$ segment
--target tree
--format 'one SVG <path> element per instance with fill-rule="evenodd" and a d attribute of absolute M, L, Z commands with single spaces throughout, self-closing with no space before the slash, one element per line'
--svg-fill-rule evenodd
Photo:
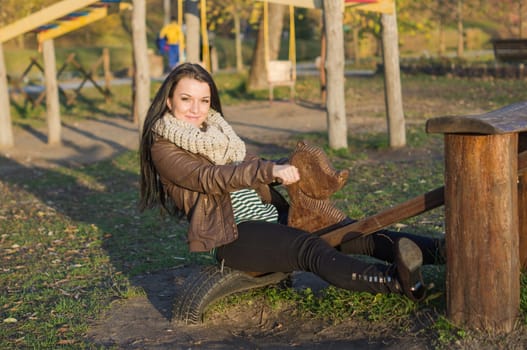
<path fill-rule="evenodd" d="M 208 7 L 207 16 L 210 30 L 216 32 L 216 31 L 226 33 L 234 32 L 236 68 L 238 72 L 244 69 L 243 65 L 242 48 L 242 36 L 241 31 L 243 21 L 247 22 L 254 5 L 254 1 L 248 0 L 232 0 L 228 1 L 211 1 Z"/>
<path fill-rule="evenodd" d="M 351 27 L 352 56 L 356 64 L 360 64 L 360 47 L 359 42 L 360 38 L 361 22 L 362 17 L 359 11 L 353 10 L 347 10 L 344 14 L 344 24 Z"/>
<path fill-rule="evenodd" d="M 463 1 L 461 0 L 457 0 L 456 14 L 457 20 L 458 37 L 457 44 L 457 56 L 459 57 L 463 57 L 464 55 L 464 45 L 465 47 L 464 38 L 464 34 L 463 13 Z"/>
<path fill-rule="evenodd" d="M 185 9 L 184 14 L 186 29 L 186 60 L 192 63 L 197 63 L 201 61 L 200 56 L 200 47 L 201 43 L 200 34 L 200 15 L 198 5 L 198 0 L 185 0 Z"/>
<path fill-rule="evenodd" d="M 169 24 L 172 16 L 171 3 L 171 1 L 169 0 L 163 0 L 163 24 L 165 25 Z"/>
<path fill-rule="evenodd" d="M 248 82 L 248 90 L 255 90 L 267 88 L 267 78 L 266 59 L 273 60 L 277 59 L 280 46 L 280 42 L 283 26 L 283 20 L 286 7 L 284 5 L 269 3 L 269 8 L 268 17 L 269 21 L 268 30 L 268 57 L 266 57 L 264 36 L 265 34 L 265 29 L 263 23 L 264 19 L 262 14 L 261 18 L 256 45 L 253 55 Z"/>
<path fill-rule="evenodd" d="M 526 6 L 522 6 L 526 0 L 481 0 L 481 12 L 485 18 L 485 19 L 497 24 L 495 33 L 493 33 L 495 37 L 521 37 L 523 30 L 523 23 L 522 18 L 527 15 L 527 10 Z"/>
<path fill-rule="evenodd" d="M 327 44 L 326 55 L 327 89 L 327 101 L 326 108 L 328 128 L 328 136 L 330 148 L 335 149 L 347 148 L 347 123 L 345 107 L 344 78 L 344 43 L 342 23 L 343 23 L 343 0 L 324 0 L 323 5 L 324 26 Z"/>
<path fill-rule="evenodd" d="M 146 4 L 145 0 L 133 0 L 132 23 L 134 66 L 133 95 L 133 108 L 134 122 L 138 122 L 140 136 L 142 133 L 142 127 L 150 102 L 150 79 L 146 32 Z"/>

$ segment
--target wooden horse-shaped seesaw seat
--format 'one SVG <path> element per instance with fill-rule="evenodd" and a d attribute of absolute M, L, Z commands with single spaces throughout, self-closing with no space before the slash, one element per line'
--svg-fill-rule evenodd
<path fill-rule="evenodd" d="M 444 204 L 444 188 L 442 187 L 407 201 L 377 214 L 355 221 L 336 208 L 330 200 L 330 196 L 342 188 L 348 180 L 349 173 L 347 169 L 337 170 L 332 166 L 326 154 L 318 147 L 299 142 L 288 161 L 299 169 L 301 181 L 286 187 L 289 197 L 288 225 L 319 235 L 333 246 L 346 252 L 344 243 L 360 236 L 373 233 L 393 224 L 435 208 Z M 203 267 L 186 279 L 176 296 L 172 316 L 172 321 L 193 324 L 202 322 L 204 312 L 209 305 L 221 298 L 234 293 L 279 283 L 287 279 L 290 273 L 265 273 L 259 272 L 249 273 L 215 265 Z"/>

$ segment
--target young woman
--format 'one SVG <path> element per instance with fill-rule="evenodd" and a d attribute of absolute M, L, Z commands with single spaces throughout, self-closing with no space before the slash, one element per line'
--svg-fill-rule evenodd
<path fill-rule="evenodd" d="M 299 172 L 293 165 L 277 163 L 246 154 L 246 146 L 222 116 L 222 110 L 217 88 L 210 74 L 198 64 L 184 63 L 170 73 L 155 96 L 145 119 L 140 149 L 141 165 L 141 210 L 160 205 L 172 214 L 184 214 L 189 221 L 188 244 L 191 252 L 213 251 L 218 261 L 234 269 L 256 272 L 289 272 L 297 270 L 310 271 L 333 285 L 350 290 L 377 293 L 403 293 L 414 300 L 423 299 L 426 291 L 421 279 L 420 269 L 423 262 L 423 252 L 410 237 L 391 237 L 385 234 L 357 240 L 356 252 L 385 258 L 393 264 L 367 263 L 340 252 L 317 236 L 284 225 L 288 205 L 270 185 L 279 180 L 284 186 L 299 181 Z M 426 252 L 425 259 L 431 260 Z"/>

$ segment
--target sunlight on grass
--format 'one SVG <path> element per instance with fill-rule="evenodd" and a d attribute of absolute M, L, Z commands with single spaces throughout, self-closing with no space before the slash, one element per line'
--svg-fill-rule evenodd
<path fill-rule="evenodd" d="M 137 209 L 139 186 L 138 182 L 139 168 L 137 152 L 128 152 L 114 159 L 80 167 L 32 170 L 30 177 L 13 177 L 0 180 L 0 258 L 2 262 L 0 277 L 0 348 L 91 348 L 84 338 L 91 321 L 101 316 L 112 301 L 145 295 L 145 290 L 132 282 L 134 277 L 187 264 L 213 264 L 211 254 L 189 254 L 186 241 L 187 220 L 161 215 L 157 209 L 139 213 Z M 492 109 L 524 99 L 523 81 L 475 81 L 444 77 L 402 76 L 407 118 L 416 123 L 407 126 L 408 151 L 420 151 L 424 155 L 411 161 L 390 159 L 378 162 L 371 158 L 372 153 L 378 156 L 390 151 L 385 132 L 350 133 L 348 150 L 330 150 L 325 133 L 303 134 L 301 138 L 323 147 L 336 168 L 350 170 L 350 181 L 332 197 L 337 207 L 352 218 L 362 218 L 443 185 L 444 166 L 441 159 L 428 155 L 442 150 L 442 136 L 425 134 L 421 125 L 428 117 L 436 115 L 438 105 L 444 106 L 442 113 Z M 351 317 L 377 325 L 391 324 L 403 332 L 408 329 L 416 316 L 424 313 L 432 315 L 439 345 L 466 338 L 466 333 L 445 320 L 445 266 L 425 266 L 425 280 L 435 283 L 435 287 L 424 303 L 416 304 L 401 296 L 354 293 L 331 287 L 318 294 L 309 289 L 297 290 L 281 285 L 239 294 L 220 300 L 209 312 L 220 312 L 236 305 L 251 307 L 258 299 L 273 308 L 287 308 L 300 317 L 318 318 L 334 322 Z M 73 122 L 102 115 L 128 117 L 131 106 L 129 85 L 112 88 L 113 100 L 108 102 L 95 92 L 87 90 L 75 106 L 62 106 L 63 122 Z M 216 74 L 224 105 L 267 100 L 267 91 L 246 92 L 246 75 Z M 393 229 L 433 236 L 443 235 L 444 215 L 442 207 L 402 222 Z M 352 111 L 354 104 L 383 90 L 382 76 L 346 80 L 347 102 Z M 45 109 L 16 103 L 12 109 L 15 126 L 45 127 Z M 298 99 L 319 103 L 321 98 L 317 77 L 301 77 L 297 83 Z M 522 274 L 521 321 L 527 324 L 527 279 Z M 289 91 L 277 91 L 277 98 L 287 98 Z M 374 119 L 384 115 L 384 110 L 376 110 Z"/>

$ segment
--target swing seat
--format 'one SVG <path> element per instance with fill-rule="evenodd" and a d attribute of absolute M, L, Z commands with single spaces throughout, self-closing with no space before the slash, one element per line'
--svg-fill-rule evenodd
<path fill-rule="evenodd" d="M 274 87 L 279 86 L 290 86 L 290 101 L 293 101 L 295 93 L 295 88 L 296 76 L 293 65 L 292 61 L 288 60 L 272 60 L 268 62 L 268 75 L 269 95 L 270 103 L 272 103 L 274 97 L 273 92 Z"/>

